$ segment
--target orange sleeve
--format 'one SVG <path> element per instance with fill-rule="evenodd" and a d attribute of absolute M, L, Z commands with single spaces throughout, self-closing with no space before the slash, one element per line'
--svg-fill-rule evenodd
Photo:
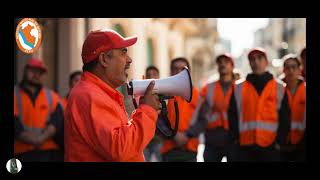
<path fill-rule="evenodd" d="M 124 111 L 120 111 L 116 108 L 112 106 L 112 102 L 106 104 L 105 99 L 94 98 L 91 102 L 90 113 L 92 128 L 88 127 L 87 130 L 90 134 L 91 129 L 90 139 L 88 143 L 92 145 L 98 153 L 99 152 L 104 158 L 114 161 L 129 161 L 135 157 L 141 155 L 143 151 L 154 135 L 156 126 L 157 112 L 148 105 L 140 105 L 132 115 L 132 119 L 128 122 L 127 116 L 123 115 Z"/>

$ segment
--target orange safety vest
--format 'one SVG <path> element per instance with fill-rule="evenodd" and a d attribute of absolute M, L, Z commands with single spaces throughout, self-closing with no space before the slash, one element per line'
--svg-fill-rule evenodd
<path fill-rule="evenodd" d="M 301 140 L 303 138 L 306 125 L 306 84 L 307 83 L 303 82 L 298 87 L 295 94 L 293 96 L 292 94 L 288 88 L 286 88 L 286 92 L 288 96 L 288 100 L 291 111 L 291 125 L 290 132 L 288 137 L 288 141 L 292 144 L 298 144 Z"/>
<path fill-rule="evenodd" d="M 195 111 L 197 103 L 199 97 L 199 93 L 197 89 L 194 87 L 192 89 L 192 101 L 189 103 L 180 97 L 179 96 L 175 97 L 177 101 L 178 105 L 179 113 L 179 123 L 178 132 L 185 132 L 189 128 L 191 123 L 196 116 L 198 111 Z M 175 115 L 174 100 L 169 98 L 167 107 L 168 113 L 168 117 L 171 123 L 172 127 L 174 127 L 175 123 Z M 198 138 L 192 138 L 187 141 L 187 142 L 183 147 L 188 150 L 190 151 L 197 152 L 198 145 L 199 143 Z M 177 146 L 173 140 L 164 140 L 163 145 L 161 149 L 161 153 L 165 153 L 171 150 Z"/>
<path fill-rule="evenodd" d="M 31 131 L 37 134 L 41 134 L 50 118 L 50 114 L 55 111 L 56 107 L 59 102 L 59 98 L 57 94 L 46 88 L 42 88 L 39 93 L 35 102 L 34 106 L 30 98 L 25 91 L 21 90 L 18 85 L 14 89 L 15 93 L 14 94 L 14 115 L 18 118 L 22 125 L 25 131 Z M 34 145 L 23 142 L 15 138 L 14 149 L 14 153 L 17 154 L 26 152 L 31 151 L 35 149 Z M 42 150 L 47 150 L 58 149 L 58 145 L 54 141 L 52 138 L 48 138 L 39 148 Z"/>
<path fill-rule="evenodd" d="M 232 83 L 228 89 L 226 94 L 224 94 L 221 84 L 220 79 L 219 81 L 213 82 L 205 86 L 202 90 L 202 91 L 201 95 L 205 98 L 209 105 L 211 109 L 211 110 L 207 116 L 208 122 L 207 128 L 209 129 L 213 129 L 218 127 L 222 127 L 226 130 L 230 129 L 229 128 L 228 115 L 227 113 L 230 99 L 234 85 L 233 81 Z"/>
<path fill-rule="evenodd" d="M 284 88 L 283 83 L 276 81 L 278 80 L 273 79 L 268 82 L 264 88 L 260 97 L 252 84 L 244 80 L 240 80 L 236 81 L 235 91 L 235 95 L 237 106 L 239 121 L 240 145 L 251 145 L 256 144 L 262 147 L 266 147 L 271 145 L 275 141 L 278 124 L 278 113 L 284 93 Z"/>

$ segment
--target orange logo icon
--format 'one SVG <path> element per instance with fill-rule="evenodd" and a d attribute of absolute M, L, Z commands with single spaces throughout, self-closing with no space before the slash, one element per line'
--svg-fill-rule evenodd
<path fill-rule="evenodd" d="M 15 36 L 17 44 L 20 50 L 28 54 L 34 53 L 39 47 L 41 43 L 42 37 L 42 35 L 40 27 L 38 23 L 34 19 L 30 18 L 25 18 L 21 20 L 17 26 L 16 30 L 16 34 Z"/>

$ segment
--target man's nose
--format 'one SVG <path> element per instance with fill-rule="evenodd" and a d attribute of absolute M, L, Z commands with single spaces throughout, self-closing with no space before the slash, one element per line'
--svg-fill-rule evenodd
<path fill-rule="evenodd" d="M 130 56 L 127 56 L 127 63 L 130 63 L 128 64 L 132 63 L 132 60 Z"/>

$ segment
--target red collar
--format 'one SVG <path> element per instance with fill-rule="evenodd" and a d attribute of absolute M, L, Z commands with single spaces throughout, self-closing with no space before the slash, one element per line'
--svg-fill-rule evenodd
<path fill-rule="evenodd" d="M 99 87 L 113 99 L 119 103 L 119 104 L 123 104 L 123 95 L 116 90 L 111 87 L 106 83 L 103 81 L 98 77 L 92 73 L 85 71 L 82 75 L 81 80 L 90 82 L 98 86 Z"/>

